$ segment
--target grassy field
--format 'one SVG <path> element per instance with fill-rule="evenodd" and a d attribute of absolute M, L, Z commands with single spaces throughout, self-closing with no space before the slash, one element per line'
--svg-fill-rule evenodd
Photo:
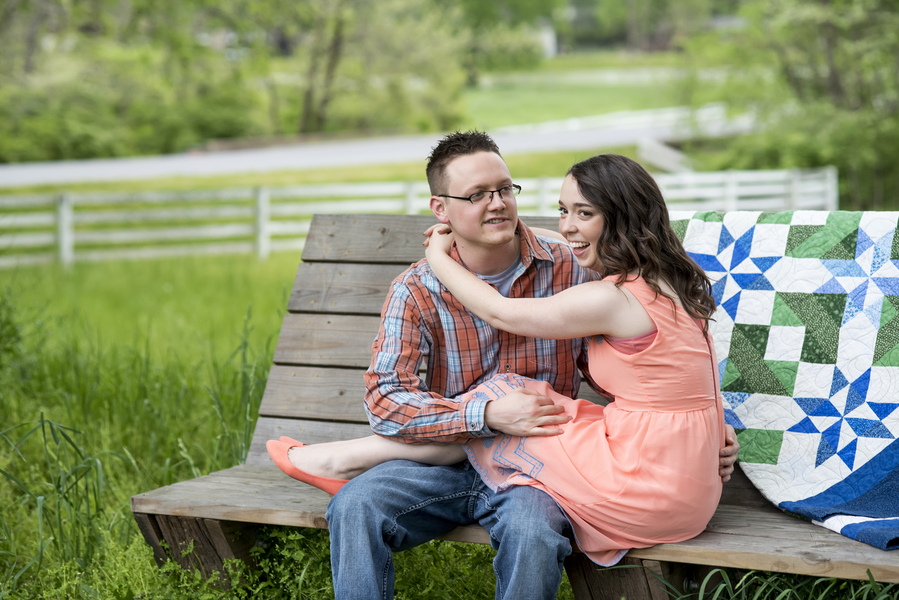
<path fill-rule="evenodd" d="M 0 471 L 0 598 L 186 598 L 332 598 L 326 532 L 269 527 L 261 531 L 256 570 L 245 572 L 238 564 L 227 574 L 236 584 L 227 592 L 172 564 L 160 571 L 131 520 L 127 499 L 135 493 L 237 464 L 245 455 L 271 359 L 272 348 L 297 258 L 282 255 L 262 264 L 247 256 L 77 266 L 70 274 L 46 267 L 0 272 L 0 410 L 4 424 Z M 494 597 L 490 547 L 435 542 L 397 556 L 397 599 L 469 599 Z M 872 583 L 755 574 L 738 582 L 729 574 L 717 597 L 797 600 L 816 598 L 884 600 L 897 597 L 895 589 Z M 566 580 L 558 597 L 573 598 Z"/>
<path fill-rule="evenodd" d="M 465 97 L 473 125 L 488 131 L 494 128 L 518 124 L 597 115 L 614 112 L 660 108 L 679 105 L 675 85 L 669 83 L 652 86 L 630 85 L 604 85 L 596 83 L 557 82 L 536 78 L 532 81 L 504 81 L 470 90 Z"/>
<path fill-rule="evenodd" d="M 70 272 L 54 266 L 0 270 L 0 481 L 0 599 L 109 598 L 118 600 L 178 598 L 331 598 L 327 533 L 285 528 L 264 528 L 255 571 L 232 570 L 234 586 L 227 592 L 171 565 L 160 571 L 134 525 L 127 505 L 131 494 L 238 464 L 245 454 L 269 368 L 275 340 L 299 259 L 296 254 L 276 254 L 263 263 L 248 255 L 75 265 Z M 670 97 L 650 88 L 577 86 L 540 89 L 521 83 L 471 91 L 468 99 L 474 120 L 492 125 L 590 115 L 599 112 L 670 105 Z M 493 598 L 492 549 L 479 545 L 432 543 L 397 556 L 397 599 L 469 599 Z M 400 165 L 202 178 L 180 178 L 64 187 L 69 191 L 189 190 L 266 185 L 423 179 L 424 161 Z M 718 597 L 796 600 L 811 598 L 897 598 L 896 591 L 877 584 L 762 575 L 735 582 L 730 573 Z M 542 66 L 540 72 L 635 66 L 673 66 L 678 57 L 601 53 L 563 56 Z M 603 149 L 506 157 L 514 177 L 561 176 L 570 165 Z M 59 192 L 59 187 L 42 186 L 14 190 L 20 193 Z M 559 598 L 573 597 L 566 581 Z M 613 150 L 633 157 L 633 147 Z"/>
<path fill-rule="evenodd" d="M 202 597 L 331 598 L 326 533 L 275 528 L 261 532 L 267 548 L 258 555 L 259 569 L 245 576 L 245 585 L 223 592 L 179 569 L 158 570 L 129 513 L 128 498 L 135 493 L 238 464 L 245 455 L 271 359 L 273 346 L 298 260 L 285 255 L 263 263 L 244 257 L 84 265 L 67 274 L 49 267 L 0 272 L 0 404 L 4 424 L 0 462 L 0 598 L 175 598 Z M 398 586 L 400 598 L 492 598 L 490 548 L 434 543 L 398 557 Z M 435 596 L 414 584 L 422 572 L 440 572 Z"/>

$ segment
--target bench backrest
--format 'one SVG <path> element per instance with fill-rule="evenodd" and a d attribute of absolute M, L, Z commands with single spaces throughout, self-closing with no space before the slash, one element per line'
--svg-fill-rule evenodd
<path fill-rule="evenodd" d="M 422 232 L 436 221 L 431 216 L 368 215 L 316 215 L 313 220 L 284 319 L 246 464 L 270 464 L 264 442 L 286 435 L 311 443 L 362 437 L 371 433 L 363 405 L 363 374 L 371 360 L 371 343 L 377 333 L 380 314 L 390 283 L 412 263 L 424 257 Z M 722 502 L 745 505 L 768 505 L 766 501 L 737 469 L 736 477 L 726 486 Z M 557 219 L 545 217 L 523 217 L 528 225 L 556 229 Z M 604 401 L 585 384 L 581 386 L 580 397 L 596 402 Z"/>

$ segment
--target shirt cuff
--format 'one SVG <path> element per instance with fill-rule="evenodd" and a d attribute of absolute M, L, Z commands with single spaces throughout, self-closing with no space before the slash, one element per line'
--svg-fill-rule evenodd
<path fill-rule="evenodd" d="M 474 397 L 467 400 L 463 403 L 462 412 L 465 422 L 465 426 L 468 433 L 474 437 L 493 437 L 499 432 L 495 432 L 486 425 L 485 418 L 485 413 L 486 405 L 490 400 L 486 398 L 478 398 Z"/>

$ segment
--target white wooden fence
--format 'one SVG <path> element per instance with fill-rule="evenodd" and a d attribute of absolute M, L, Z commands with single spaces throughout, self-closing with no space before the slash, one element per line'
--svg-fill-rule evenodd
<path fill-rule="evenodd" d="M 309 185 L 276 188 L 236 189 L 189 192 L 122 194 L 70 194 L 35 196 L 0 196 L 0 268 L 58 261 L 67 266 L 75 262 L 161 257 L 195 254 L 254 253 L 264 259 L 272 252 L 301 250 L 313 213 L 427 213 L 429 194 L 426 182 L 381 183 Z M 837 169 L 829 167 L 815 170 L 695 172 L 655 175 L 671 211 L 730 210 L 838 209 Z M 562 178 L 516 179 L 523 189 L 518 201 L 520 214 L 554 216 Z"/>

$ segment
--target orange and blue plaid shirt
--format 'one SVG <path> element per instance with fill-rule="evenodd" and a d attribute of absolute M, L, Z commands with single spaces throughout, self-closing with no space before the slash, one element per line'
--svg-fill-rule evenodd
<path fill-rule="evenodd" d="M 414 264 L 394 280 L 382 310 L 380 328 L 372 347 L 372 363 L 365 375 L 365 402 L 371 426 L 376 434 L 407 442 L 463 442 L 474 437 L 487 437 L 497 434 L 486 426 L 484 419 L 485 399 L 459 397 L 499 373 L 509 372 L 548 382 L 555 391 L 574 398 L 580 386 L 580 369 L 587 373 L 585 339 L 559 340 L 527 338 L 496 329 L 467 311 L 436 278 L 425 259 Z M 557 240 L 536 236 L 520 221 L 518 230 L 521 241 L 521 260 L 509 297 L 548 297 L 572 286 L 594 279 L 592 273 L 579 267 L 569 247 Z M 428 363 L 425 380 L 420 372 L 423 363 Z M 452 253 L 454 259 L 461 262 L 454 246 Z"/>

